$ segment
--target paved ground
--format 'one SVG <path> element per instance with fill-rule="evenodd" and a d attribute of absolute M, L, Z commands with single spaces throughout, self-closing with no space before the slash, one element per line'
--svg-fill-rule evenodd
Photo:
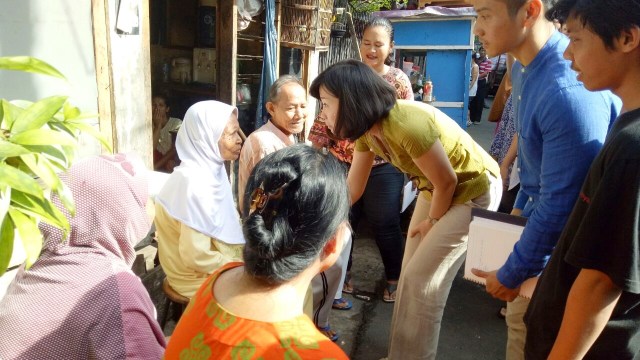
<path fill-rule="evenodd" d="M 355 241 L 353 273 L 354 285 L 359 292 L 372 297 L 371 301 L 367 302 L 347 296 L 354 304 L 353 310 L 345 311 L 333 311 L 331 317 L 331 326 L 337 330 L 341 336 L 338 343 L 353 360 L 376 360 L 386 356 L 389 328 L 394 304 L 383 303 L 381 299 L 384 283 L 384 273 L 378 250 L 365 224 L 359 231 L 359 238 Z M 506 328 L 503 320 L 498 317 L 497 313 L 502 303 L 493 299 L 485 293 L 483 288 L 462 278 L 461 270 L 453 285 L 445 310 L 439 342 L 438 359 L 464 360 L 503 359 L 506 339 Z M 495 126 L 484 119 L 482 123 L 471 127 L 467 130 L 477 142 L 487 150 L 490 144 Z M 485 118 L 489 110 L 485 110 Z"/>

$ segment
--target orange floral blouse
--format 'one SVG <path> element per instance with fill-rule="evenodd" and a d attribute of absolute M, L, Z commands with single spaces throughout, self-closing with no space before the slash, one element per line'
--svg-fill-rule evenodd
<path fill-rule="evenodd" d="M 327 134 L 327 126 L 322 120 L 316 119 L 310 131 L 309 138 L 310 141 L 322 147 L 326 147 L 337 159 L 351 165 L 355 143 L 348 140 L 335 140 L 330 138 Z M 397 93 L 397 99 L 413 100 L 414 96 L 409 78 L 402 70 L 393 67 L 389 67 L 389 71 L 381 77 L 393 86 Z M 386 162 L 381 158 L 376 155 L 373 166 L 376 166 Z"/>
<path fill-rule="evenodd" d="M 164 359 L 232 359 L 237 360 L 270 359 L 349 359 L 340 348 L 317 330 L 312 321 L 305 314 L 286 321 L 270 323 L 241 318 L 228 312 L 216 302 L 213 286 L 218 276 L 224 271 L 244 265 L 236 262 L 225 265 L 209 277 L 191 300 L 175 329 L 166 348 Z"/>

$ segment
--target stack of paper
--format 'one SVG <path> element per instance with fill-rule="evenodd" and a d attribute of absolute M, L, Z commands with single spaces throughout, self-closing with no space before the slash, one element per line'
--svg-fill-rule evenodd
<path fill-rule="evenodd" d="M 485 285 L 485 280 L 471 273 L 472 268 L 488 271 L 498 270 L 505 262 L 512 251 L 514 245 L 519 239 L 526 222 L 526 218 L 479 209 L 472 209 L 472 220 L 470 224 L 469 236 L 464 278 Z M 531 299 L 538 278 L 529 278 L 521 286 L 519 295 Z"/>

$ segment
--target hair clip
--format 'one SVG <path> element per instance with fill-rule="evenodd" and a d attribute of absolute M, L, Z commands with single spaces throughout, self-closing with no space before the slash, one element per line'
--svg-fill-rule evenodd
<path fill-rule="evenodd" d="M 289 181 L 272 192 L 266 193 L 262 184 L 252 192 L 251 199 L 250 209 L 249 214 L 253 214 L 253 212 L 258 211 L 258 213 L 262 215 L 263 211 L 267 206 L 270 200 L 278 200 L 282 198 L 284 190 L 289 184 Z"/>

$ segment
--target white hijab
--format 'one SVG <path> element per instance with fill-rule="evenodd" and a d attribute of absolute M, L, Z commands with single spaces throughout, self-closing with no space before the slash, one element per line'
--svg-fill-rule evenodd
<path fill-rule="evenodd" d="M 187 110 L 182 125 L 177 134 L 176 149 L 182 162 L 169 177 L 156 199 L 173 218 L 204 234 L 229 244 L 244 244 L 245 242 L 233 198 L 231 188 L 218 145 L 218 142 L 231 115 L 238 113 L 236 108 L 217 101 L 203 101 L 193 105 Z"/>

